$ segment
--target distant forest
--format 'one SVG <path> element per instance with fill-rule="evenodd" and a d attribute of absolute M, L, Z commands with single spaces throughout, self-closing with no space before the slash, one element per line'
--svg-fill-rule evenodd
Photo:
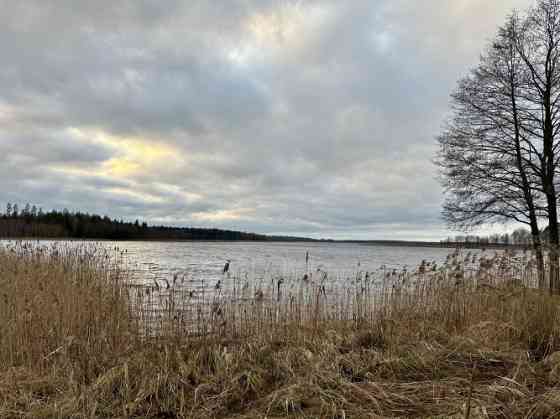
<path fill-rule="evenodd" d="M 61 211 L 53 210 L 46 212 L 34 205 L 27 204 L 22 209 L 16 204 L 8 203 L 5 212 L 0 215 L 0 238 L 61 238 L 84 239 L 135 240 L 213 240 L 236 241 L 303 241 L 310 240 L 296 237 L 271 236 L 235 231 L 206 228 L 186 228 L 159 226 L 150 226 L 144 222 L 130 222 L 112 219 L 110 217 L 78 212 L 71 212 L 66 209 Z"/>
<path fill-rule="evenodd" d="M 445 240 L 441 243 L 452 246 L 459 245 L 471 245 L 484 246 L 491 245 L 514 246 L 527 246 L 531 245 L 533 239 L 530 231 L 523 228 L 519 228 L 512 233 L 494 234 L 487 236 L 470 235 L 462 236 L 449 237 Z M 544 242 L 548 242 L 548 233 L 546 229 L 540 233 L 540 237 Z"/>

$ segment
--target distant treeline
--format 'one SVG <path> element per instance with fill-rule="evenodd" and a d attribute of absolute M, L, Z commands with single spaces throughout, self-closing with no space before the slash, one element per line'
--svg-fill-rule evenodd
<path fill-rule="evenodd" d="M 159 226 L 150 226 L 145 222 L 130 222 L 112 219 L 107 216 L 77 212 L 71 212 L 66 209 L 61 211 L 53 210 L 46 212 L 34 205 L 27 204 L 22 209 L 16 204 L 7 203 L 5 212 L 0 214 L 0 238 L 61 238 L 84 239 L 135 240 L 213 240 L 236 241 L 299 241 L 308 240 L 296 237 L 270 236 L 251 233 L 210 228 L 186 228 Z"/>
<path fill-rule="evenodd" d="M 530 232 L 526 229 L 520 228 L 511 233 L 498 234 L 494 234 L 487 236 L 470 235 L 462 236 L 449 237 L 441 242 L 444 244 L 455 245 L 471 245 L 484 246 L 488 245 L 507 246 L 528 246 L 532 244 L 532 237 Z M 546 228 L 541 234 L 541 239 L 546 242 L 548 239 L 548 234 Z"/>

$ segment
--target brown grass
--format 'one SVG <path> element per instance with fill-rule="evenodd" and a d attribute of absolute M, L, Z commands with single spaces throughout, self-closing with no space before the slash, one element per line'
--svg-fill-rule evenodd
<path fill-rule="evenodd" d="M 458 418 L 511 417 L 547 418 L 560 416 L 560 300 L 527 286 L 534 280 L 528 256 L 524 261 L 507 254 L 473 262 L 472 256 L 454 257 L 443 267 L 424 266 L 413 272 L 384 275 L 384 280 L 367 282 L 362 272 L 342 286 L 327 281 L 322 274 L 305 283 L 301 278 L 283 278 L 283 295 L 277 296 L 277 283 L 245 285 L 240 279 L 231 279 L 237 288 L 215 292 L 202 299 L 193 297 L 187 288 L 171 287 L 128 288 L 126 273 L 108 262 L 114 258 L 96 249 L 38 249 L 18 244 L 10 251 L 0 251 L 0 295 L 0 417 L 30 417 L 269 418 L 319 418 L 452 417 Z"/>

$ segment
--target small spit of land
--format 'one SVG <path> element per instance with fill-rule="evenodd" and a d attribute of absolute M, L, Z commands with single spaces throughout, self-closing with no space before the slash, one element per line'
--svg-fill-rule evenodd
<path fill-rule="evenodd" d="M 558 417 L 560 410 L 560 298 L 531 288 L 535 281 L 530 254 L 515 256 L 507 252 L 487 258 L 456 254 L 443 266 L 424 263 L 412 272 L 390 272 L 374 282 L 367 272 L 359 272 L 335 293 L 328 283 L 326 272 L 317 272 L 302 278 L 279 278 L 259 289 L 240 278 L 226 278 L 236 284 L 230 296 L 223 295 L 220 289 L 190 305 L 184 302 L 193 296 L 188 289 L 173 290 L 180 278 L 170 278 L 168 284 L 131 288 L 127 283 L 127 272 L 104 251 L 90 247 L 41 247 L 18 243 L 0 252 L 0 418 L 39 417 L 264 418 L 489 417 Z"/>

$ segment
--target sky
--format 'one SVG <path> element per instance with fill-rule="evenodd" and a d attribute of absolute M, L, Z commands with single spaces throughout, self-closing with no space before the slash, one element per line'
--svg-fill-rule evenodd
<path fill-rule="evenodd" d="M 67 208 L 156 224 L 226 228 L 269 234 L 284 234 L 323 238 L 438 240 L 450 234 L 441 218 L 442 191 L 433 160 L 437 148 L 435 139 L 449 111 L 449 96 L 459 79 L 476 65 L 481 52 L 514 7 L 523 10 L 533 3 L 529 0 L 274 0 L 190 0 L 186 1 L 134 0 L 0 0 L 0 49 L 3 55 L 0 70 L 0 204 L 29 202 L 45 209 Z"/>

